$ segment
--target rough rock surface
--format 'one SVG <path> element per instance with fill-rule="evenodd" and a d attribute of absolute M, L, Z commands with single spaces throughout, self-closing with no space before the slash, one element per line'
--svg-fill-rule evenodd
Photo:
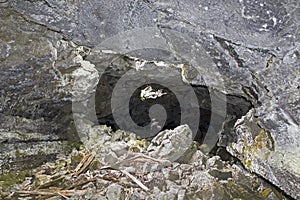
<path fill-rule="evenodd" d="M 150 152 L 150 156 L 156 158 L 163 158 L 171 161 L 175 161 L 183 155 L 190 147 L 193 141 L 192 132 L 187 125 L 182 125 L 175 128 L 174 131 L 163 131 L 159 133 L 156 137 L 151 140 L 152 144 L 147 148 L 149 149 L 146 150 Z"/>
<path fill-rule="evenodd" d="M 64 53 L 69 53 L 72 49 L 66 46 L 68 42 L 62 40 L 62 36 L 53 32 L 42 26 L 30 22 L 10 8 L 6 8 L 0 7 L 1 23 L 0 44 L 1 53 L 0 62 L 0 110 L 1 114 L 0 121 L 0 147 L 1 151 L 0 164 L 2 172 L 8 169 L 33 166 L 39 165 L 42 162 L 50 159 L 54 159 L 57 154 L 69 151 L 68 141 L 75 140 L 74 131 L 67 131 L 70 123 L 71 104 L 68 100 L 68 95 L 65 90 L 60 90 L 64 83 L 63 69 L 70 68 L 64 62 L 62 66 L 59 64 Z M 36 163 L 31 161 L 36 159 Z M 15 162 L 17 157 L 18 162 Z"/>
<path fill-rule="evenodd" d="M 98 140 L 92 140 L 88 142 L 92 147 L 93 154 L 98 158 L 88 165 L 86 164 L 90 157 L 86 149 L 74 150 L 71 155 L 59 157 L 55 162 L 49 162 L 38 168 L 34 169 L 33 174 L 28 173 L 24 175 L 24 179 L 18 179 L 19 184 L 1 184 L 1 197 L 5 199 L 15 199 L 19 198 L 34 199 L 36 195 L 42 195 L 54 199 L 59 199 L 62 195 L 67 196 L 71 199 L 159 199 L 260 199 L 288 199 L 269 184 L 255 175 L 248 172 L 240 166 L 227 162 L 222 161 L 219 156 L 208 157 L 196 148 L 192 156 L 183 163 L 171 162 L 169 160 L 154 158 L 147 155 L 152 153 L 147 151 L 149 145 L 155 145 L 151 143 L 136 138 L 134 134 L 126 132 L 112 132 L 111 129 L 105 126 L 95 126 L 89 128 L 89 135 L 97 136 Z M 123 151 L 119 151 L 119 155 L 115 157 L 115 161 L 109 165 L 105 162 L 106 158 L 112 156 L 111 152 L 120 146 L 120 142 L 126 146 Z M 164 131 L 166 135 L 175 134 L 190 134 L 191 132 L 188 127 L 184 126 L 175 130 Z M 110 140 L 101 140 L 99 133 Z M 171 146 L 170 151 L 177 151 L 176 146 Z M 83 166 L 88 166 L 85 170 L 81 170 Z M 181 145 L 186 141 L 182 141 L 177 144 Z"/>
<path fill-rule="evenodd" d="M 48 146 L 42 154 L 47 156 L 48 149 L 53 155 L 67 150 L 56 148 L 58 144 L 77 139 L 72 121 L 72 101 L 78 103 L 73 117 L 81 119 L 82 115 L 95 123 L 96 117 L 90 115 L 90 110 L 83 110 L 86 106 L 95 104 L 90 98 L 96 90 L 97 84 L 101 77 L 97 76 L 97 72 L 106 72 L 101 65 L 105 59 L 110 60 L 113 56 L 111 51 L 123 56 L 139 58 L 137 67 L 141 66 L 140 61 L 163 61 L 170 64 L 187 64 L 178 69 L 184 82 L 199 86 L 205 86 L 228 95 L 237 96 L 245 99 L 251 103 L 252 108 L 246 115 L 236 122 L 227 118 L 229 122 L 222 131 L 219 146 L 225 148 L 240 160 L 247 169 L 259 175 L 278 187 L 292 198 L 299 199 L 300 189 L 299 151 L 300 67 L 300 33 L 299 0 L 277 1 L 266 0 L 259 2 L 245 0 L 226 2 L 212 1 L 152 0 L 138 1 L 105 1 L 101 0 L 83 1 L 40 0 L 36 1 L 10 0 L 12 1 L 0 1 L 0 62 L 0 110 L 1 114 L 0 127 L 1 152 L 7 153 L 12 150 L 11 141 L 21 145 L 20 149 L 24 152 L 32 147 L 28 141 Z M 111 155 L 106 162 L 115 163 L 119 153 L 127 150 L 127 145 L 120 140 L 116 146 L 117 152 L 107 150 Z M 83 81 L 77 89 L 78 93 L 72 93 L 73 78 Z M 109 195 L 121 194 L 123 190 L 116 185 L 110 189 L 118 192 Z M 213 108 L 216 114 L 223 116 L 222 106 Z M 85 141 L 89 141 L 89 137 L 78 135 Z M 124 67 L 132 67 L 130 63 L 126 65 L 124 60 Z M 231 117 L 236 119 L 235 113 L 230 113 Z M 3 164 L 4 159 L 1 154 L 0 160 Z M 137 198 L 142 194 L 136 192 Z M 91 50 L 98 53 L 90 54 Z M 11 157 L 17 157 L 15 152 Z M 171 192 L 173 187 L 167 187 Z"/>

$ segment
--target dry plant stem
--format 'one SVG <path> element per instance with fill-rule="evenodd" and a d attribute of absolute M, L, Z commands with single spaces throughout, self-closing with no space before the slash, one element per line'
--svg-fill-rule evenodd
<path fill-rule="evenodd" d="M 86 190 L 35 190 L 31 191 L 19 191 L 16 193 L 23 194 L 34 195 L 51 196 L 58 196 L 56 195 L 70 197 L 74 195 L 84 195 L 86 192 Z"/>
<path fill-rule="evenodd" d="M 85 171 L 91 164 L 95 157 L 95 153 L 91 153 L 84 156 L 73 172 L 73 173 L 65 174 L 51 181 L 39 186 L 36 190 L 28 191 L 24 191 L 24 190 L 16 192 L 17 194 L 22 195 L 29 195 L 40 196 L 36 199 L 46 199 L 53 196 L 60 196 L 66 199 L 74 195 L 84 195 L 86 192 L 86 190 L 70 190 L 72 189 L 90 182 L 96 181 L 96 177 L 86 180 L 80 180 L 67 187 L 64 189 L 60 188 L 54 189 L 42 189 L 44 188 L 48 188 L 64 180 L 68 176 L 76 177 Z M 166 162 L 166 160 L 162 160 L 153 158 L 142 154 L 123 160 L 116 164 L 111 166 L 104 166 L 100 168 L 100 170 L 109 169 L 113 169 L 119 171 L 125 175 L 129 178 L 141 188 L 146 191 L 149 191 L 149 188 L 146 186 L 139 180 L 134 176 L 125 170 L 119 169 L 121 164 L 128 164 L 132 161 L 136 161 L 136 160 L 144 162 Z"/>
<path fill-rule="evenodd" d="M 163 162 L 169 163 L 170 161 L 162 159 L 159 159 L 153 158 L 149 156 L 141 154 L 139 154 L 139 155 L 125 159 L 113 165 L 109 165 L 101 167 L 100 170 L 109 168 L 114 169 L 120 170 L 119 169 L 119 167 L 123 164 L 128 164 L 130 161 L 137 160 L 137 159 L 144 162 L 146 161 L 150 162 L 152 161 L 153 163 L 153 161 L 157 163 L 165 163 Z"/>
<path fill-rule="evenodd" d="M 86 170 L 94 159 L 95 155 L 96 154 L 92 153 L 85 156 L 84 157 L 79 164 L 78 164 L 73 173 L 72 176 L 77 176 Z M 37 189 L 49 188 L 50 187 L 60 182 L 64 179 L 65 179 L 67 175 L 63 175 L 51 181 L 37 187 Z"/>
<path fill-rule="evenodd" d="M 152 157 L 141 154 L 138 155 L 130 158 L 128 158 L 117 163 L 113 165 L 104 166 L 100 168 L 100 170 L 109 169 L 109 168 L 112 169 L 118 170 L 120 171 L 127 176 L 133 181 L 140 187 L 144 190 L 147 191 L 149 191 L 149 188 L 147 187 L 140 181 L 128 172 L 124 170 L 120 169 L 119 169 L 122 164 L 127 164 L 132 161 L 138 160 L 141 161 L 146 162 L 146 161 L 150 162 L 154 163 L 153 162 L 159 163 L 170 162 L 167 160 L 165 160 L 153 158 Z"/>
<path fill-rule="evenodd" d="M 73 172 L 73 176 L 77 176 L 86 170 L 94 159 L 95 157 L 95 153 L 91 153 L 91 154 L 86 155 L 78 165 L 76 168 L 74 174 Z"/>
<path fill-rule="evenodd" d="M 38 189 L 49 188 L 50 187 L 62 181 L 62 180 L 67 176 L 63 175 L 61 176 L 56 179 L 51 181 L 39 186 L 39 187 L 36 188 Z"/>
<path fill-rule="evenodd" d="M 147 187 L 140 181 L 128 172 L 125 170 L 120 170 L 120 171 L 131 179 L 139 186 L 144 190 L 147 191 L 149 191 L 149 188 Z"/>
<path fill-rule="evenodd" d="M 81 180 L 73 183 L 72 185 L 67 187 L 67 188 L 64 189 L 69 190 L 79 186 L 83 185 L 87 183 L 92 182 L 96 180 L 96 178 L 92 178 L 92 179 L 85 180 Z"/>

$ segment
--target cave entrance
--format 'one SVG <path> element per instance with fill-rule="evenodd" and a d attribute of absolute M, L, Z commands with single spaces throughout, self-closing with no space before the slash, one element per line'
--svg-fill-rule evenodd
<path fill-rule="evenodd" d="M 130 98 L 129 107 L 129 112 L 132 120 L 139 126 L 144 127 L 150 124 L 151 130 L 149 129 L 150 133 L 154 129 L 159 129 L 160 131 L 168 129 L 173 129 L 180 125 L 181 117 L 181 112 L 180 105 L 174 93 L 164 86 L 153 83 L 144 85 L 137 88 Z M 115 121 L 112 113 L 110 99 L 112 95 L 114 84 L 118 81 L 117 77 L 109 73 L 105 73 L 101 78 L 99 82 L 96 94 L 96 111 L 99 124 L 104 124 L 111 127 L 114 131 L 120 128 Z M 208 88 L 203 86 L 197 86 L 193 85 L 192 87 L 197 97 L 200 113 L 200 117 L 197 134 L 193 139 L 201 144 L 211 124 L 211 116 L 212 114 L 210 94 Z M 229 133 L 237 120 L 246 114 L 252 106 L 250 102 L 245 99 L 246 98 L 230 95 L 226 95 L 226 102 L 227 107 L 226 112 L 226 118 L 223 132 L 224 136 L 230 139 L 230 135 Z M 167 94 L 158 97 L 160 98 L 143 100 L 141 97 L 141 91 L 150 86 L 155 91 L 161 90 Z M 163 106 L 166 112 L 166 121 L 163 116 L 161 120 L 159 115 L 152 119 L 150 114 L 150 108 L 156 104 Z M 220 115 L 220 120 L 224 120 Z"/>

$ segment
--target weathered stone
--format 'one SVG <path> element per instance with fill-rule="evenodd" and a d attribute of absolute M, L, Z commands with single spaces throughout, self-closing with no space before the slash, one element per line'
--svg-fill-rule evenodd
<path fill-rule="evenodd" d="M 207 159 L 206 162 L 206 168 L 209 169 L 213 167 L 215 167 L 219 169 L 223 169 L 224 167 L 224 162 L 220 159 L 221 158 L 217 156 L 213 156 L 213 157 Z"/>
<path fill-rule="evenodd" d="M 176 171 L 168 171 L 166 175 L 165 175 L 168 180 L 173 181 L 178 180 L 180 177 L 179 173 Z"/>
<path fill-rule="evenodd" d="M 4 8 L 0 7 L 0 12 L 1 18 L 0 22 L 1 30 L 0 36 L 1 58 L 0 86 L 1 90 L 0 95 L 0 110 L 1 114 L 0 123 L 0 132 L 1 150 L 0 165 L 6 162 L 2 154 L 7 154 L 10 160 L 5 167 L 1 166 L 2 169 L 9 167 L 12 163 L 11 169 L 20 169 L 40 164 L 45 161 L 50 159 L 54 159 L 58 153 L 68 152 L 72 148 L 68 146 L 68 141 L 79 141 L 70 124 L 71 120 L 71 105 L 70 96 L 64 87 L 66 70 L 71 68 L 71 62 L 68 67 L 57 61 L 63 54 L 72 52 L 72 47 L 66 46 L 61 35 L 55 33 L 40 25 L 31 23 L 23 16 L 10 8 Z M 37 162 L 32 162 L 32 160 L 37 160 Z"/>
<path fill-rule="evenodd" d="M 236 142 L 229 146 L 228 150 L 238 157 L 248 169 L 263 176 L 270 181 L 291 194 L 295 197 L 297 197 L 296 191 L 300 188 L 299 182 L 300 184 L 299 162 L 298 153 L 299 149 L 297 137 L 299 136 L 299 127 L 293 123 L 289 124 L 281 123 L 277 117 L 281 115 L 282 117 L 286 111 L 280 109 L 279 112 L 275 111 L 269 113 L 266 115 L 272 117 L 267 121 L 265 116 L 263 120 L 266 120 L 267 124 L 274 124 L 272 129 L 263 128 L 262 122 L 258 124 L 252 112 L 249 113 L 236 124 L 236 128 L 238 136 Z M 271 122 L 276 119 L 278 126 Z M 279 132 L 275 132 L 276 129 L 280 130 Z M 284 129 L 287 134 L 285 134 Z"/>
<path fill-rule="evenodd" d="M 114 184 L 110 185 L 107 189 L 106 196 L 108 199 L 114 199 L 119 200 L 124 199 L 124 192 L 122 187 L 116 184 Z"/>
<path fill-rule="evenodd" d="M 114 142 L 116 143 L 112 143 L 111 147 L 110 147 L 113 152 L 116 152 L 114 153 L 118 156 L 121 156 L 126 154 L 128 150 L 128 146 L 127 143 L 123 142 Z"/>
<path fill-rule="evenodd" d="M 104 157 L 103 161 L 106 163 L 112 165 L 110 164 L 115 164 L 118 160 L 117 155 L 113 152 L 109 152 L 105 154 Z M 101 155 L 99 156 L 98 154 L 97 157 L 103 156 Z"/>
<path fill-rule="evenodd" d="M 189 149 L 192 143 L 192 133 L 188 126 L 186 125 L 182 125 L 172 130 L 167 130 L 159 133 L 156 137 L 152 139 L 152 143 L 150 145 L 147 150 L 148 151 L 150 156 L 155 157 L 157 157 L 167 159 L 171 161 L 175 161 L 176 160 L 184 154 L 187 149 Z"/>
<path fill-rule="evenodd" d="M 232 173 L 230 172 L 226 172 L 215 169 L 213 169 L 208 172 L 211 176 L 218 178 L 220 180 L 226 180 L 230 178 L 232 178 Z"/>

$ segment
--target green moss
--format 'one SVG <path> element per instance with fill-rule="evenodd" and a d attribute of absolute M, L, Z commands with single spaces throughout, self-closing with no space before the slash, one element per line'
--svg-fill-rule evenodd
<path fill-rule="evenodd" d="M 228 180 L 227 185 L 227 186 L 231 188 L 232 187 L 234 186 L 234 182 L 232 180 Z"/>
<path fill-rule="evenodd" d="M 242 184 L 239 182 L 235 182 L 231 180 L 229 180 L 225 186 L 225 188 L 224 188 L 226 192 L 229 196 L 233 197 L 235 197 L 231 199 L 252 199 L 253 197 L 253 190 L 251 190 L 251 188 Z M 256 197 L 255 199 L 257 199 Z"/>
<path fill-rule="evenodd" d="M 144 148 L 146 148 L 151 144 L 145 139 L 141 139 L 143 140 L 135 140 L 137 141 L 137 145 Z"/>
<path fill-rule="evenodd" d="M 130 147 L 130 150 L 133 152 L 140 152 L 140 149 L 138 147 L 134 146 Z"/>
<path fill-rule="evenodd" d="M 18 150 L 20 149 L 16 149 L 15 154 L 16 158 L 18 158 L 22 157 L 22 153 Z"/>
<path fill-rule="evenodd" d="M 252 161 L 250 159 L 244 158 L 243 161 L 244 166 L 245 166 L 249 169 L 251 167 Z"/>
<path fill-rule="evenodd" d="M 270 156 L 270 152 L 266 152 L 264 155 L 264 159 L 267 160 L 268 160 L 269 156 Z"/>
<path fill-rule="evenodd" d="M 21 133 L 17 131 L 15 132 L 18 134 L 21 139 L 25 140 L 30 139 L 30 135 L 28 134 Z"/>
<path fill-rule="evenodd" d="M 15 152 L 14 157 L 15 155 L 16 159 L 22 158 L 28 156 L 28 152 L 24 151 L 20 151 L 16 145 L 15 150 Z"/>
<path fill-rule="evenodd" d="M 199 150 L 200 150 L 204 153 L 208 154 L 210 151 L 210 149 L 208 145 L 206 144 L 201 144 L 199 148 Z"/>
<path fill-rule="evenodd" d="M 72 152 L 73 149 L 77 149 L 78 150 L 84 147 L 84 146 L 81 142 L 73 141 L 69 141 L 68 140 L 67 145 L 64 145 L 63 150 L 65 152 Z"/>
<path fill-rule="evenodd" d="M 272 191 L 272 189 L 271 188 L 267 188 L 265 189 L 261 191 L 260 190 L 260 194 L 263 199 L 267 199 L 267 198 L 270 194 Z"/>
<path fill-rule="evenodd" d="M 89 170 L 94 170 L 99 169 L 99 168 L 101 164 L 98 160 L 93 160 L 90 165 L 89 168 Z"/>
<path fill-rule="evenodd" d="M 4 190 L 6 190 L 11 186 L 15 184 L 19 184 L 23 182 L 26 179 L 24 178 L 30 176 L 30 173 L 27 171 L 22 171 L 20 172 L 12 172 L 1 176 L 0 179 L 0 183 L 2 186 Z"/>
<path fill-rule="evenodd" d="M 38 150 L 37 155 L 40 156 L 45 155 L 45 152 L 41 151 L 43 150 Z"/>

